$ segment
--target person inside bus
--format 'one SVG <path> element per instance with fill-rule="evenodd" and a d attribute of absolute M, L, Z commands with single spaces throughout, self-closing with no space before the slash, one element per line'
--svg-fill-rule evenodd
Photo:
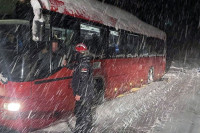
<path fill-rule="evenodd" d="M 14 49 L 16 46 L 16 39 L 13 33 L 9 31 L 10 32 L 2 32 L 2 34 L 1 39 L 2 37 L 1 41 L 1 45 L 3 48 L 10 49 Z"/>
<path fill-rule="evenodd" d="M 79 55 L 77 59 L 78 59 L 77 62 L 78 62 L 74 70 L 72 81 L 72 85 L 73 93 L 75 97 L 76 102 L 75 106 L 74 113 L 76 117 L 76 123 L 74 133 L 89 133 L 91 132 L 92 124 L 92 116 L 91 112 L 92 102 L 95 96 L 93 78 L 93 71 L 90 62 L 91 57 L 89 56 L 89 52 L 85 44 L 81 43 L 80 43 L 76 45 L 75 49 Z"/>
<path fill-rule="evenodd" d="M 57 39 L 53 39 L 51 43 L 51 53 L 49 50 L 48 45 L 42 44 L 44 45 L 42 49 L 38 54 L 38 62 L 39 66 L 38 67 L 38 76 L 36 76 L 41 78 L 47 76 L 50 71 L 50 56 L 52 60 L 51 61 L 52 65 L 51 63 L 52 69 L 53 71 L 57 70 L 59 68 L 66 66 L 67 60 L 66 62 L 66 57 L 62 49 L 59 48 L 59 41 Z M 52 54 L 52 56 L 49 55 Z"/>
<path fill-rule="evenodd" d="M 63 50 L 59 47 L 59 41 L 57 39 L 53 39 L 51 44 L 52 46 L 52 66 L 53 70 L 55 70 L 60 67 L 66 66 L 67 61 L 66 61 L 65 57 L 66 59 L 66 55 L 65 55 Z"/>
<path fill-rule="evenodd" d="M 100 44 L 99 42 L 100 42 L 99 36 L 98 35 L 94 33 L 93 35 L 92 33 L 92 38 L 88 41 L 88 45 L 90 49 L 90 53 L 95 54 L 93 55 L 97 55 L 98 52 L 101 52 L 99 51 L 97 51 Z"/>
<path fill-rule="evenodd" d="M 49 49 L 47 44 L 43 43 L 42 42 L 39 46 L 39 49 L 43 49 L 42 50 L 38 52 L 37 58 L 38 58 L 35 64 L 35 66 L 33 66 L 35 70 L 35 72 L 34 76 L 38 78 L 43 78 L 47 76 L 49 74 L 50 70 L 50 64 L 49 66 L 50 60 L 48 52 Z"/>

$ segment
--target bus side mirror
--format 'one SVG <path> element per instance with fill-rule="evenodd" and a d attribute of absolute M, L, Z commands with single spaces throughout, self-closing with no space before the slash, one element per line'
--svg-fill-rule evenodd
<path fill-rule="evenodd" d="M 34 16 L 32 26 L 32 37 L 33 41 L 43 41 L 44 31 L 45 31 L 44 28 L 44 18 L 42 12 L 42 6 L 41 6 L 39 1 L 37 0 L 31 0 L 30 2 L 33 9 Z"/>
<path fill-rule="evenodd" d="M 45 22 L 36 21 L 34 19 L 32 27 L 32 37 L 33 41 L 43 41 L 43 38 L 45 29 L 43 28 L 45 28 L 44 23 Z"/>

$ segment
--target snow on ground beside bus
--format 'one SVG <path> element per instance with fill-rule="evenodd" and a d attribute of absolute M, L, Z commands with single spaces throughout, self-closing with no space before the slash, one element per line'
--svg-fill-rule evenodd
<path fill-rule="evenodd" d="M 93 131 L 98 133 L 105 132 L 103 133 L 114 132 L 119 132 L 156 133 L 169 133 L 173 132 L 182 133 L 199 133 L 200 117 L 200 74 L 198 71 L 200 61 L 189 60 L 188 63 L 173 62 L 171 67 L 167 74 L 164 76 L 162 81 L 157 81 L 143 87 L 138 91 L 134 93 L 125 94 L 123 97 L 117 98 L 113 100 L 104 102 L 103 104 L 97 107 L 95 117 L 95 125 Z M 48 132 L 52 133 L 71 132 L 68 126 L 69 125 L 73 126 L 75 122 L 75 118 L 73 116 L 67 123 L 66 120 L 62 120 L 47 128 L 34 133 L 43 133 Z"/>
<path fill-rule="evenodd" d="M 77 1 L 71 0 L 51 0 L 49 4 L 47 0 L 40 0 L 44 3 L 44 7 L 48 9 L 49 10 L 51 9 L 61 13 L 63 13 L 66 11 L 73 15 L 83 16 L 88 19 L 100 22 L 108 26 L 113 26 L 117 29 L 122 29 L 134 32 L 134 33 L 138 33 L 153 37 L 156 37 L 162 39 L 166 39 L 166 34 L 157 28 L 154 27 L 140 20 L 135 16 L 130 13 L 127 12 L 114 6 L 99 2 L 100 1 L 92 0 L 75 0 Z"/>

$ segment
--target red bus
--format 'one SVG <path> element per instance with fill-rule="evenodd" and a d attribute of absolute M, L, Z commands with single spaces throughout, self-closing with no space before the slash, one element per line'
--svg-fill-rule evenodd
<path fill-rule="evenodd" d="M 22 0 L 18 1 L 0 0 L 1 5 L 0 14 L 0 107 L 0 119 L 1 131 L 14 130 L 25 132 L 42 128 L 48 125 L 58 119 L 71 113 L 73 110 L 75 102 L 71 87 L 72 70 L 69 67 L 73 59 L 73 47 L 78 43 L 82 42 L 87 45 L 94 58 L 92 62 L 94 67 L 95 87 L 97 91 L 99 100 L 103 97 L 107 99 L 111 99 L 123 93 L 132 89 L 159 79 L 164 75 L 165 71 L 166 58 L 165 51 L 166 34 L 162 31 L 150 25 L 143 22 L 131 14 L 116 7 L 92 0 L 35 0 L 30 3 L 30 1 Z M 59 40 L 59 48 L 65 56 L 67 63 L 67 67 L 60 65 L 53 66 L 53 61 L 51 47 L 51 41 L 54 36 Z M 39 55 L 44 51 L 46 57 L 41 59 Z M 56 58 L 57 62 L 63 59 L 63 58 Z"/>

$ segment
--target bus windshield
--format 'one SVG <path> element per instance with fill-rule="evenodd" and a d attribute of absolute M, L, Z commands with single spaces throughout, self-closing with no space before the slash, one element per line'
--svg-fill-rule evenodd
<path fill-rule="evenodd" d="M 14 25 L 14 21 L 6 21 L 1 20 L 0 23 L 0 74 L 5 78 L 8 80 L 15 81 L 22 81 L 27 80 L 28 76 L 28 67 L 29 69 L 28 56 L 28 48 L 30 41 L 30 32 L 29 34 L 30 28 L 28 24 L 28 20 L 27 22 L 21 21 L 23 22 L 19 23 L 16 20 Z"/>

